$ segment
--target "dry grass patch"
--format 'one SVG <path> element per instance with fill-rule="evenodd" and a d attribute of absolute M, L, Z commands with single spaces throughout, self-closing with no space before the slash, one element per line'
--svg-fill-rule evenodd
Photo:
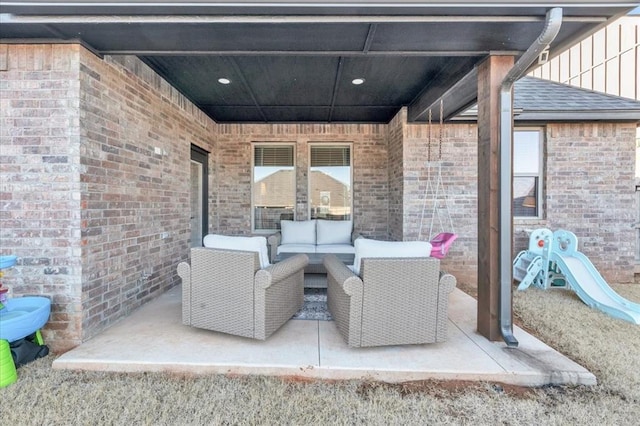
<path fill-rule="evenodd" d="M 639 413 L 621 405 L 619 397 L 602 395 L 589 389 L 567 388 L 528 389 L 524 395 L 507 390 L 501 385 L 485 383 L 445 383 L 436 381 L 395 385 L 353 381 L 330 383 L 324 382 L 300 383 L 269 377 L 227 377 L 223 376 L 179 377 L 162 374 L 123 374 L 50 370 L 51 356 L 21 368 L 19 381 L 1 392 L 4 401 L 11 401 L 11 409 L 3 410 L 3 424 L 26 425 L 67 425 L 71 424 L 114 425 L 183 425 L 222 424 L 245 425 L 281 424 L 294 425 L 329 424 L 345 425 L 451 424 L 491 424 L 524 425 L 539 424 L 543 418 L 550 424 L 610 424 L 629 424 Z"/>
<path fill-rule="evenodd" d="M 458 397 L 471 392 L 484 393 L 488 395 L 495 393 L 500 394 L 519 399 L 532 399 L 536 397 L 536 390 L 533 388 L 501 383 L 490 383 L 456 380 L 426 380 L 422 381 L 415 381 L 400 383 L 362 382 L 358 388 L 358 394 L 364 397 L 379 389 L 396 392 L 403 397 L 418 395 L 419 396 L 430 396 L 439 399 L 449 399 L 453 397 Z"/>
<path fill-rule="evenodd" d="M 588 307 L 571 291 L 557 289 L 544 291 L 536 288 L 531 288 L 524 291 L 514 293 L 514 310 L 520 322 L 546 343 L 578 362 L 597 375 L 601 387 L 612 393 L 619 393 L 630 400 L 640 401 L 640 326 L 613 318 L 596 309 Z M 640 302 L 640 284 L 611 285 L 622 296 L 633 301 Z"/>
<path fill-rule="evenodd" d="M 522 388 L 493 383 L 423 381 L 398 384 L 356 381 L 334 382 L 312 382 L 256 376 L 244 377 L 172 375 L 168 374 L 125 374 L 52 370 L 53 355 L 19 368 L 19 382 L 0 390 L 2 424 L 13 425 L 262 425 L 266 424 L 309 425 L 313 424 L 364 425 L 446 424 L 465 425 L 503 424 L 508 425 L 550 424 L 554 425 L 585 424 L 620 425 L 637 424 L 640 413 L 640 327 L 614 319 L 586 306 L 572 292 L 530 290 L 514 293 L 514 308 L 520 322 L 544 341 L 587 367 L 598 376 L 599 385 L 591 387 L 564 387 Z M 613 287 L 629 300 L 640 301 L 640 284 Z"/>

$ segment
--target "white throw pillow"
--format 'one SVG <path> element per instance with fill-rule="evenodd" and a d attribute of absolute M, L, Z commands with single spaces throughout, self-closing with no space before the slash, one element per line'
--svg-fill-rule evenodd
<path fill-rule="evenodd" d="M 316 220 L 299 221 L 283 220 L 281 222 L 281 244 L 309 244 L 316 245 Z"/>
<path fill-rule="evenodd" d="M 317 219 L 317 245 L 338 244 L 351 244 L 352 222 L 350 221 L 336 221 Z"/>
<path fill-rule="evenodd" d="M 259 255 L 259 259 L 262 270 L 270 265 L 266 238 L 261 236 L 248 237 L 242 236 L 227 236 L 215 234 L 209 234 L 204 237 L 203 241 L 204 247 L 213 248 L 257 252 Z"/>
<path fill-rule="evenodd" d="M 381 241 L 363 238 L 358 238 L 355 242 L 355 256 L 353 270 L 355 274 L 360 275 L 361 258 L 402 258 L 425 257 L 430 257 L 432 246 L 429 242 L 419 241 L 396 242 L 392 241 Z"/>

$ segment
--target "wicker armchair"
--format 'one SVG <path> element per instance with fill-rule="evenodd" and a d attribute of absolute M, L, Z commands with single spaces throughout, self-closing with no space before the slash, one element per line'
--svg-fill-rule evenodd
<path fill-rule="evenodd" d="M 323 261 L 327 271 L 328 291 L 328 308 L 335 321 L 339 331 L 349 346 L 356 347 L 433 343 L 445 341 L 447 337 L 448 325 L 448 296 L 456 286 L 456 279 L 451 275 L 439 271 L 440 261 L 434 258 L 362 258 L 361 277 L 356 275 L 333 255 L 327 255 Z"/>
<path fill-rule="evenodd" d="M 266 339 L 293 316 L 303 305 L 304 268 L 308 262 L 308 256 L 301 254 L 260 270 L 258 252 L 205 248 L 191 248 L 191 265 L 182 261 L 178 266 L 178 274 L 182 279 L 182 310 L 183 324 L 195 327 L 262 340 Z"/>

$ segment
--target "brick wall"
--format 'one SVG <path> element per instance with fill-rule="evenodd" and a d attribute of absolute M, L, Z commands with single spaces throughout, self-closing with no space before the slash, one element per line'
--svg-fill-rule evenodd
<path fill-rule="evenodd" d="M 80 64 L 81 97 L 80 114 L 82 149 L 82 224 L 81 229 L 83 252 L 83 337 L 96 332 L 179 282 L 176 273 L 176 264 L 188 258 L 190 174 L 190 145 L 195 144 L 209 151 L 213 150 L 214 123 L 135 57 L 107 57 L 103 60 L 82 49 Z"/>
<path fill-rule="evenodd" d="M 391 239 L 403 241 L 428 240 L 438 233 L 451 231 L 449 216 L 455 231 L 459 236 L 448 255 L 442 262 L 442 268 L 456 275 L 457 279 L 462 282 L 476 284 L 477 263 L 477 126 L 468 124 L 448 124 L 441 127 L 438 123 L 426 124 L 408 124 L 406 109 L 402 109 L 389 124 L 389 226 Z M 446 198 L 426 191 L 429 182 L 433 189 L 437 182 L 438 160 L 441 164 L 442 186 L 439 191 L 445 191 Z M 431 159 L 431 170 L 426 166 Z M 433 220 L 431 236 L 429 231 Z"/>
<path fill-rule="evenodd" d="M 322 142 L 352 143 L 354 229 L 367 236 L 378 238 L 386 238 L 388 234 L 388 193 L 386 125 L 346 124 L 219 124 L 216 138 L 218 147 L 215 158 L 217 171 L 210 190 L 218 203 L 211 208 L 217 212 L 210 224 L 210 231 L 234 234 L 249 234 L 251 230 L 251 184 L 252 142 L 292 143 L 296 146 L 296 219 L 303 220 L 308 218 L 308 171 L 309 143 Z"/>
<path fill-rule="evenodd" d="M 52 298 L 53 310 L 43 337 L 49 341 L 65 341 L 68 348 L 80 342 L 81 320 L 82 254 L 80 230 L 81 195 L 79 182 L 80 168 L 80 145 L 79 100 L 80 96 L 79 67 L 80 47 L 71 45 L 55 46 L 0 45 L 3 67 L 0 74 L 0 198 L 2 206 L 0 213 L 0 249 L 3 254 L 18 255 L 18 265 L 7 272 L 3 280 L 11 296 L 28 295 L 44 295 Z"/>
<path fill-rule="evenodd" d="M 632 227 L 637 210 L 635 195 L 634 157 L 636 124 L 594 123 L 575 123 L 571 124 L 551 124 L 547 126 L 546 174 L 545 178 L 547 227 L 553 230 L 563 228 L 571 231 L 577 235 L 579 248 L 593 263 L 608 282 L 632 282 L 635 262 L 635 231 Z"/>
<path fill-rule="evenodd" d="M 449 232 L 453 229 L 459 236 L 445 259 L 441 261 L 442 268 L 454 274 L 460 282 L 476 283 L 477 252 L 477 126 L 469 124 L 454 124 L 441 126 L 437 123 L 432 123 L 430 131 L 428 124 L 409 124 L 406 131 L 404 162 L 404 228 L 403 235 L 405 240 L 431 239 L 440 232 Z M 440 169 L 442 184 L 437 195 L 433 191 L 437 183 L 438 168 Z M 426 167 L 429 157 L 431 161 L 431 168 Z M 432 188 L 427 192 L 428 182 Z"/>
<path fill-rule="evenodd" d="M 634 282 L 635 232 L 631 227 L 635 220 L 636 205 L 634 171 L 635 125 L 620 123 L 555 123 L 546 125 L 545 172 L 545 214 L 543 219 L 530 219 L 518 218 L 514 220 L 514 255 L 528 246 L 528 231 L 542 226 L 553 230 L 563 228 L 574 232 L 578 237 L 581 251 L 588 256 L 608 282 Z M 448 255 L 442 262 L 443 268 L 452 273 L 463 283 L 476 283 L 477 268 L 477 126 L 473 124 L 448 124 L 443 127 L 442 146 L 442 180 L 449 199 L 449 210 L 455 231 L 459 236 Z M 426 211 L 422 220 L 427 178 L 425 163 L 429 155 L 429 130 L 427 124 L 408 124 L 405 129 L 403 183 L 403 231 L 401 240 L 418 240 L 422 223 L 422 237 L 426 239 L 433 212 L 433 198 L 427 196 Z M 431 158 L 437 159 L 440 130 L 438 124 L 432 124 Z M 432 235 L 444 229 L 440 226 L 436 215 Z M 445 212 L 442 198 L 435 212 Z M 395 220 L 390 216 L 390 227 Z"/>
<path fill-rule="evenodd" d="M 404 209 L 404 173 L 403 166 L 405 141 L 406 137 L 405 132 L 407 117 L 407 112 L 404 107 L 389 123 L 388 140 L 389 147 L 388 160 L 389 190 L 388 194 L 389 212 L 389 236 L 391 240 L 400 241 L 404 240 L 404 224 L 405 218 L 403 213 Z"/>
<path fill-rule="evenodd" d="M 189 219 L 189 171 L 191 142 L 212 152 L 215 124 L 137 59 L 130 57 L 100 59 L 78 45 L 40 46 L 9 45 L 8 50 L 8 70 L 2 73 L 2 168 L 10 176 L 3 185 L 2 252 L 20 255 L 20 266 L 8 282 L 14 295 L 37 293 L 53 297 L 53 312 L 43 336 L 55 351 L 65 351 L 92 336 L 177 283 L 176 265 L 188 257 Z"/>

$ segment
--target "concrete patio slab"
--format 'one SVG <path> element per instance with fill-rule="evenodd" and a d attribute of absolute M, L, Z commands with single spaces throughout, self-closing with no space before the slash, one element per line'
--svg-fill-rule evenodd
<path fill-rule="evenodd" d="M 53 364 L 53 368 L 123 372 L 164 372 L 196 374 L 266 375 L 338 380 L 347 379 L 379 380 L 389 382 L 399 382 L 432 379 L 488 381 L 528 386 L 539 386 L 547 384 L 570 385 L 594 385 L 597 378 L 587 370 L 517 327 L 513 330 L 520 343 L 518 349 L 507 348 L 505 344 L 486 340 L 475 331 L 476 300 L 457 289 L 450 296 L 449 341 L 435 344 L 370 348 L 351 348 L 346 345 L 333 321 L 291 320 L 264 342 L 190 327 L 181 324 L 181 288 L 176 287 L 136 311 L 104 332 L 57 358 Z"/>

